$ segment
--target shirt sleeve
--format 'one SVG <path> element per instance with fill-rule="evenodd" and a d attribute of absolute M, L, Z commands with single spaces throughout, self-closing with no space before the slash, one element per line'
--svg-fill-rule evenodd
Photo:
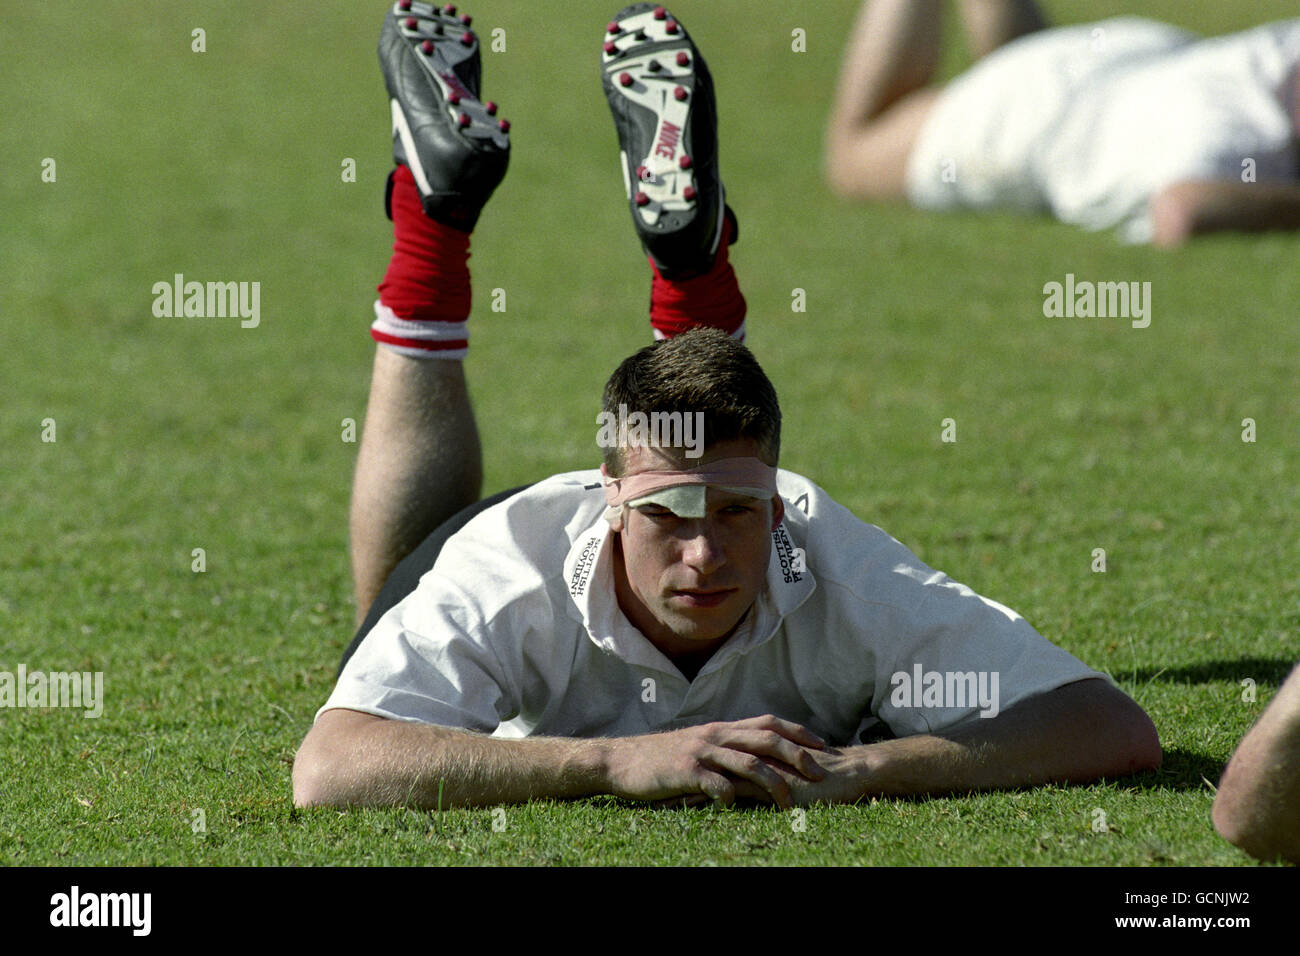
<path fill-rule="evenodd" d="M 914 564 L 898 563 L 890 573 L 897 591 L 895 639 L 878 657 L 872 712 L 898 736 L 938 732 L 977 717 L 992 718 L 1025 699 L 1086 678 L 1107 678 L 1044 638 L 1017 613 L 913 559 Z M 868 718 L 859 731 L 872 724 Z"/>
<path fill-rule="evenodd" d="M 502 722 L 518 714 L 518 683 L 493 648 L 491 629 L 485 625 L 469 597 L 451 582 L 430 572 L 407 598 L 392 608 L 366 636 L 346 666 L 322 711 L 341 707 L 392 719 L 427 723 L 483 733 L 493 733 Z"/>
<path fill-rule="evenodd" d="M 876 526 L 868 524 L 813 485 L 807 527 L 808 569 L 818 585 L 805 604 L 787 619 L 792 635 L 791 646 L 809 707 L 836 740 L 852 742 L 939 732 L 983 715 L 990 719 L 1028 698 L 1082 679 L 1106 678 L 1042 636 L 1016 612 L 927 566 L 910 549 Z"/>

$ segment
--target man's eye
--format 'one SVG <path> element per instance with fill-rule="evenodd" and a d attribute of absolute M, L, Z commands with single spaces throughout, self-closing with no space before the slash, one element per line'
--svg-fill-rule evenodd
<path fill-rule="evenodd" d="M 751 506 L 734 504 L 728 506 L 723 509 L 724 513 L 735 514 L 748 514 L 755 509 Z"/>

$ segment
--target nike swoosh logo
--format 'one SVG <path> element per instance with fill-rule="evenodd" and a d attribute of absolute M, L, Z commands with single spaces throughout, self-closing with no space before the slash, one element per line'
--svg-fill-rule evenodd
<path fill-rule="evenodd" d="M 391 98 L 392 126 L 393 134 L 401 139 L 404 153 L 409 167 L 422 195 L 426 195 L 432 192 L 429 182 L 421 164 L 407 120 L 398 100 Z"/>

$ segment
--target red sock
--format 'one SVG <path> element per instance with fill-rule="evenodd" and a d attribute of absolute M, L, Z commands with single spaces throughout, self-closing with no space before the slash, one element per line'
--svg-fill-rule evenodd
<path fill-rule="evenodd" d="M 390 206 L 394 229 L 394 251 L 383 280 L 378 287 L 379 300 L 375 305 L 376 318 L 371 328 L 372 339 L 403 354 L 419 358 L 462 358 L 467 354 L 471 290 L 468 266 L 470 234 L 434 221 L 424 213 L 413 177 L 407 166 L 399 165 L 393 173 Z"/>
<path fill-rule="evenodd" d="M 654 275 L 651 294 L 650 317 L 656 339 L 675 337 L 692 328 L 703 326 L 719 328 L 743 341 L 746 304 L 728 257 L 728 248 L 733 234 L 729 218 L 724 220 L 723 233 L 713 265 L 707 274 L 687 279 L 673 280 L 662 278 L 652 259 L 651 264 Z"/>

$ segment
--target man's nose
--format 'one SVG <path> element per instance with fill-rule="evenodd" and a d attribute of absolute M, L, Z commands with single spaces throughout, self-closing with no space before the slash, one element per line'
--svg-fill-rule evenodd
<path fill-rule="evenodd" d="M 688 532 L 688 536 L 683 548 L 683 561 L 702 573 L 709 574 L 721 567 L 726 562 L 726 556 L 717 535 L 705 522 L 699 521 Z"/>

